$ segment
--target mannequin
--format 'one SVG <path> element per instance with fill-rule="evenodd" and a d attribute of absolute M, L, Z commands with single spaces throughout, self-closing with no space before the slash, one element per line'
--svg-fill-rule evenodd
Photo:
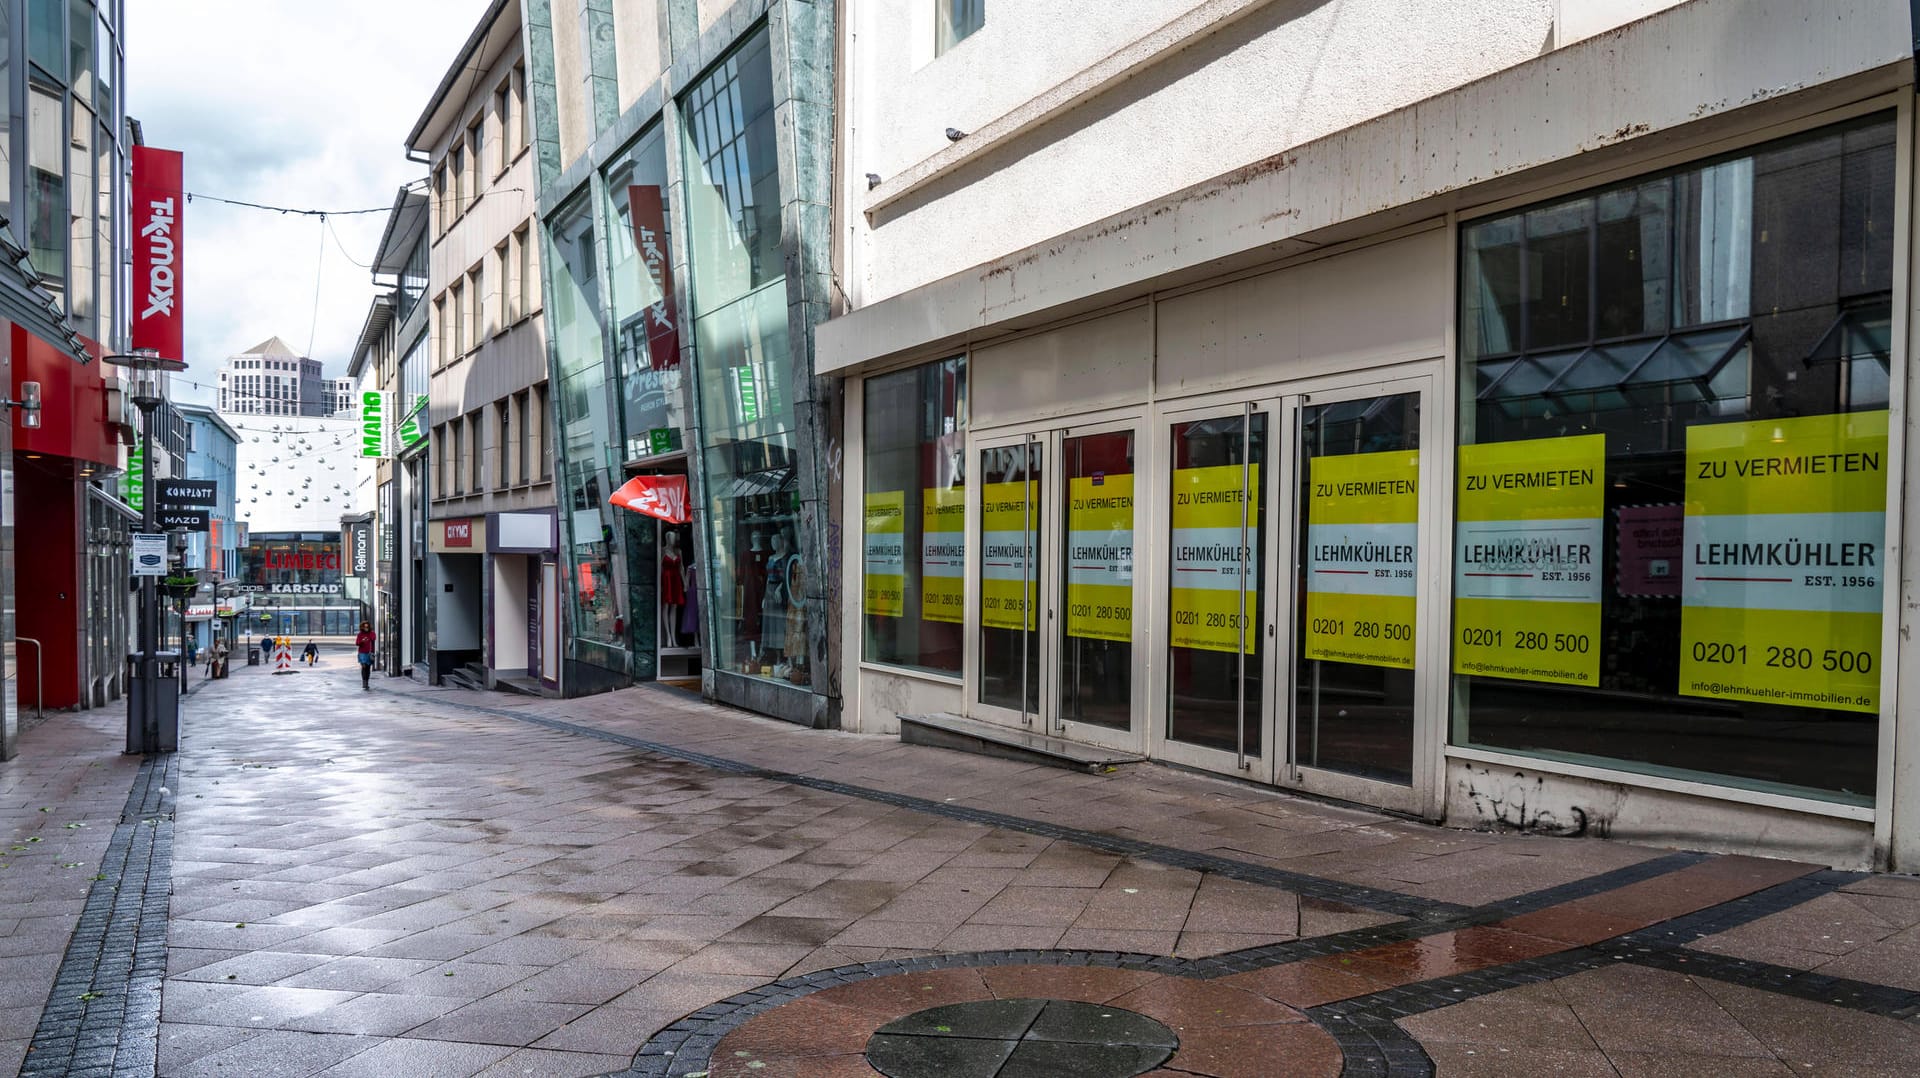
<path fill-rule="evenodd" d="M 788 556 L 785 581 L 788 604 L 786 619 L 786 651 L 789 667 L 788 680 L 798 684 L 805 682 L 803 675 L 807 663 L 808 649 L 804 572 L 801 558 L 797 553 Z"/>
<path fill-rule="evenodd" d="M 741 645 L 740 652 L 749 657 L 745 660 L 750 672 L 759 672 L 755 668 L 760 660 L 759 646 L 762 634 L 761 615 L 767 580 L 766 574 L 767 552 L 765 548 L 765 532 L 757 527 L 751 533 L 749 550 L 735 561 L 737 611 L 740 616 L 737 642 Z"/>
<path fill-rule="evenodd" d="M 783 662 L 787 633 L 787 596 L 786 579 L 789 557 L 789 544 L 786 532 L 782 529 L 772 535 L 772 549 L 765 562 L 765 593 L 762 606 L 761 633 L 762 653 L 767 664 L 776 668 Z"/>
<path fill-rule="evenodd" d="M 662 550 L 659 560 L 659 642 L 662 647 L 680 647 L 678 636 L 682 608 L 686 601 L 685 580 L 678 532 L 666 527 L 662 541 Z"/>

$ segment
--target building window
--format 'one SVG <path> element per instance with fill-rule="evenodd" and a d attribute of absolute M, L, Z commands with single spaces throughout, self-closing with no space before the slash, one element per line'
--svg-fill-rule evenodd
<path fill-rule="evenodd" d="M 1879 730 L 1884 559 L 1893 269 L 1895 124 L 1887 113 L 1461 226 L 1461 386 L 1452 651 L 1455 744 L 1860 805 L 1874 799 Z"/>
<path fill-rule="evenodd" d="M 496 290 L 492 298 L 495 302 L 496 330 L 504 330 L 513 324 L 514 316 L 510 301 L 512 293 L 509 283 L 512 266 L 511 261 L 512 236 L 495 247 L 494 264 Z"/>
<path fill-rule="evenodd" d="M 448 199 L 448 169 L 444 160 L 434 171 L 433 182 L 432 214 L 433 228 L 436 235 L 445 231 L 453 216 Z"/>
<path fill-rule="evenodd" d="M 551 420 L 552 416 L 548 384 L 543 382 L 534 388 L 535 409 L 533 421 L 539 432 L 537 450 L 539 477 L 542 481 L 552 479 L 554 457 Z"/>
<path fill-rule="evenodd" d="M 518 103 L 515 91 L 515 79 L 511 75 L 497 87 L 495 95 L 495 107 L 498 118 L 499 128 L 497 172 L 503 174 L 511 164 L 518 150 Z"/>
<path fill-rule="evenodd" d="M 511 83 L 515 119 L 512 129 L 514 133 L 514 155 L 529 144 L 529 111 L 526 106 L 526 70 L 524 64 L 516 64 L 512 70 Z"/>
<path fill-rule="evenodd" d="M 471 188 L 472 197 L 477 201 L 481 192 L 485 166 L 484 143 L 485 119 L 484 113 L 474 119 L 468 128 L 466 137 L 468 156 L 473 174 Z"/>
<path fill-rule="evenodd" d="M 511 472 L 513 436 L 512 399 L 503 399 L 495 404 L 498 436 L 493 453 L 495 471 L 493 484 L 496 489 L 505 489 L 511 485 L 514 477 Z"/>
<path fill-rule="evenodd" d="M 469 490 L 477 495 L 486 489 L 484 478 L 484 425 L 482 412 L 477 410 L 468 414 L 466 418 L 469 446 L 468 464 L 469 470 Z"/>
<path fill-rule="evenodd" d="M 933 0 L 936 13 L 936 55 L 943 54 L 982 27 L 984 23 L 986 0 Z"/>
<path fill-rule="evenodd" d="M 466 354 L 468 320 L 466 291 L 463 280 L 452 285 L 449 291 L 448 312 L 452 327 L 452 334 L 448 362 L 457 360 Z"/>
<path fill-rule="evenodd" d="M 451 491 L 452 486 L 451 481 L 452 472 L 449 462 L 453 449 L 453 444 L 449 440 L 446 425 L 440 425 L 435 428 L 432 441 L 434 464 L 434 486 L 436 499 L 446 498 Z"/>
<path fill-rule="evenodd" d="M 539 279 L 534 246 L 531 242 L 530 226 L 523 226 L 513 234 L 518 260 L 516 283 L 518 298 L 517 318 L 531 315 L 539 304 Z"/>
<path fill-rule="evenodd" d="M 447 223 L 449 227 L 465 211 L 471 190 L 464 150 L 456 146 L 449 155 L 449 169 L 451 173 L 454 192 L 451 217 Z"/>
<path fill-rule="evenodd" d="M 530 482 L 532 478 L 529 466 L 530 428 L 539 420 L 530 413 L 531 394 L 527 390 L 515 395 L 513 403 L 519 417 L 519 426 L 513 443 L 516 459 L 513 475 L 516 482 L 522 484 Z"/>
<path fill-rule="evenodd" d="M 609 297 L 614 328 L 614 353 L 624 390 L 625 459 L 633 460 L 658 451 L 659 440 L 684 426 L 680 405 L 680 319 L 675 305 L 670 254 L 666 145 L 663 132 L 657 127 L 608 163 L 605 176 Z"/>
<path fill-rule="evenodd" d="M 468 272 L 466 293 L 470 297 L 468 311 L 471 321 L 469 341 L 469 348 L 477 349 L 487 340 L 489 330 L 487 320 L 489 306 L 486 300 L 484 263 L 476 263 Z"/>
<path fill-rule="evenodd" d="M 447 297 L 446 292 L 434 299 L 433 330 L 434 343 L 433 348 L 435 370 L 446 365 L 451 342 Z"/>
<path fill-rule="evenodd" d="M 966 392 L 964 358 L 954 358 L 868 379 L 864 382 L 864 457 L 863 592 L 864 658 L 956 676 L 962 671 L 964 639 L 963 624 Z"/>

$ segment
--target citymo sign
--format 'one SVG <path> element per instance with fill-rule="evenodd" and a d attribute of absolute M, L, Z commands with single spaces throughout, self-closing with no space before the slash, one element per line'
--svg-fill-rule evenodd
<path fill-rule="evenodd" d="M 133 259 L 132 347 L 156 350 L 162 359 L 184 359 L 182 211 L 184 204 L 182 153 L 143 146 L 132 147 L 132 179 L 131 194 Z"/>

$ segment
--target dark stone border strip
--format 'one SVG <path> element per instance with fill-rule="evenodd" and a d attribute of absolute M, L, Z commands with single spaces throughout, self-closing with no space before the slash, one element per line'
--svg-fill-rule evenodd
<path fill-rule="evenodd" d="M 1654 926 L 1585 947 L 1403 986 L 1307 1009 L 1307 1013 L 1336 1036 L 1349 1055 L 1343 1078 L 1422 1076 L 1433 1074 L 1430 1061 L 1420 1070 L 1405 1049 L 1418 1043 L 1397 1025 L 1397 1020 L 1512 988 L 1561 978 L 1610 964 L 1627 963 L 1707 978 L 1753 989 L 1900 1020 L 1920 1015 L 1920 992 L 1708 953 L 1687 947 L 1688 943 L 1792 908 L 1866 876 L 1862 873 L 1821 871 Z M 1385 1069 L 1371 1064 L 1368 1053 L 1385 1057 Z"/>
<path fill-rule="evenodd" d="M 19 1078 L 151 1078 L 157 1070 L 157 1041 L 166 958 L 174 821 L 162 789 L 177 790 L 178 757 L 169 755 L 144 758 L 61 963 L 22 1067 Z"/>
<path fill-rule="evenodd" d="M 1316 957 L 1331 956 L 1492 923 L 1661 876 L 1707 860 L 1707 855 L 1682 851 L 1472 909 L 1452 918 L 1421 921 L 1404 921 L 1263 945 L 1212 956 L 1196 961 L 1207 977 L 1225 976 Z"/>
<path fill-rule="evenodd" d="M 1455 904 L 1183 849 L 790 772 L 779 771 L 559 719 L 450 700 L 428 700 L 442 706 L 516 720 L 558 731 L 602 740 L 727 773 L 770 780 L 929 814 L 1073 843 L 1095 849 L 1178 868 L 1209 872 L 1226 878 L 1282 889 L 1301 895 L 1413 918 L 1437 921 L 1462 915 L 1468 908 Z"/>

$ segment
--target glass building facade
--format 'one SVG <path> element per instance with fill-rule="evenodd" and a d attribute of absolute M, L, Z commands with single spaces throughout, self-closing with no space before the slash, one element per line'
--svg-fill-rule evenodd
<path fill-rule="evenodd" d="M 802 721 L 819 721 L 821 665 L 809 642 L 821 624 L 823 537 L 807 503 L 824 495 L 810 476 L 823 452 L 804 412 L 812 405 L 810 326 L 825 317 L 826 304 L 805 299 L 806 267 L 825 280 L 826 218 L 809 212 L 806 230 L 783 226 L 802 206 L 825 209 L 828 163 L 780 143 L 776 118 L 782 109 L 830 109 L 798 100 L 800 92 L 830 93 L 830 70 L 791 63 L 780 54 L 778 24 L 828 18 L 808 5 L 780 5 L 730 41 L 683 39 L 660 27 L 613 24 L 618 36 L 659 33 L 676 58 L 644 88 L 622 86 L 625 114 L 594 114 L 598 139 L 564 168 L 542 172 L 547 316 L 563 501 L 570 692 L 700 672 L 713 696 Z M 688 484 L 687 523 L 666 522 L 607 504 L 612 492 L 637 475 Z M 536 138 L 570 139 L 552 104 L 572 91 L 564 71 L 557 85 L 532 86 Z M 600 73 L 604 55 L 569 58 Z M 626 80 L 633 70 L 623 65 L 605 73 Z"/>

